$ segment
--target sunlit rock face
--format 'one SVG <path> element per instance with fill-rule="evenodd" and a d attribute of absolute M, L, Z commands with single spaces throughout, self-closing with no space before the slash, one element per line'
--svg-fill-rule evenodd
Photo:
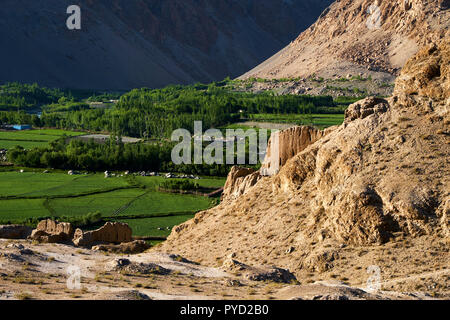
<path fill-rule="evenodd" d="M 348 267 L 348 260 L 339 260 L 339 253 L 364 246 L 370 251 L 375 245 L 388 246 L 400 238 L 421 242 L 426 253 L 437 241 L 448 242 L 449 232 L 450 184 L 448 159 L 450 155 L 449 133 L 450 113 L 448 100 L 450 47 L 448 40 L 426 46 L 407 62 L 397 81 L 393 96 L 387 99 L 365 99 L 350 106 L 344 123 L 297 153 L 284 163 L 277 174 L 269 177 L 262 177 L 250 188 L 245 182 L 254 172 L 236 167 L 228 179 L 233 190 L 245 190 L 214 208 L 198 213 L 194 219 L 175 227 L 168 239 L 160 248 L 214 265 L 217 258 L 236 253 L 242 263 L 253 264 L 264 261 L 300 274 L 305 270 L 323 272 L 340 264 L 343 269 Z M 280 150 L 289 151 L 302 130 L 293 128 L 293 132 L 298 131 L 296 136 L 292 135 Z M 423 256 L 424 264 L 430 258 Z"/>

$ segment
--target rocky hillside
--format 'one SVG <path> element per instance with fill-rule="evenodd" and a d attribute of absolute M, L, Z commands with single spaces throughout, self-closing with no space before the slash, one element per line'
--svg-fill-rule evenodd
<path fill-rule="evenodd" d="M 368 74 L 375 78 L 388 80 L 391 75 L 396 75 L 408 59 L 417 52 L 418 48 L 431 42 L 450 36 L 449 30 L 450 20 L 450 2 L 445 0 L 342 0 L 334 3 L 322 13 L 317 22 L 281 51 L 248 73 L 244 74 L 241 78 L 257 77 L 264 78 L 286 78 L 307 77 L 313 74 L 326 78 L 346 77 L 349 75 Z"/>
<path fill-rule="evenodd" d="M 311 139 L 303 139 L 303 145 L 286 141 L 280 144 L 280 149 L 294 145 L 296 150 L 304 150 L 294 155 L 282 154 L 283 158 L 290 157 L 278 173 L 270 177 L 252 178 L 244 189 L 229 180 L 227 186 L 239 191 L 230 193 L 218 207 L 197 214 L 195 219 L 174 228 L 167 242 L 159 250 L 179 253 L 191 259 L 213 265 L 219 265 L 230 257 L 251 265 L 273 264 L 293 271 L 300 282 L 330 279 L 338 279 L 355 286 L 361 285 L 368 276 L 366 270 L 373 265 L 381 268 L 384 288 L 390 290 L 415 290 L 448 295 L 450 223 L 450 162 L 450 67 L 450 44 L 448 40 L 437 45 L 428 46 L 407 62 L 396 83 L 394 96 L 389 99 L 368 98 L 349 106 L 344 123 L 315 142 Z M 238 178 L 245 182 L 245 173 L 235 170 L 230 175 L 230 179 Z M 256 175 L 249 170 L 247 174 Z"/>
<path fill-rule="evenodd" d="M 3 0 L 0 15 L 0 82 L 9 81 L 37 82 L 43 85 L 63 87 L 107 89 L 126 89 L 144 86 L 155 87 L 175 83 L 209 82 L 239 75 L 260 63 L 282 48 L 298 34 L 312 24 L 331 0 L 301 0 L 297 1 L 275 0 L 220 0 L 216 1 L 198 0 L 82 0 L 74 2 L 80 5 L 82 13 L 82 30 L 70 32 L 66 27 L 66 8 L 75 1 L 63 0 L 46 0 L 32 1 Z"/>

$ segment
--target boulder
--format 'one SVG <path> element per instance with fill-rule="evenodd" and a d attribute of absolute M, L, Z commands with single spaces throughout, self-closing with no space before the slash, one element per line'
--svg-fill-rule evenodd
<path fill-rule="evenodd" d="M 115 292 L 106 294 L 105 299 L 106 300 L 120 300 L 133 301 L 152 300 L 150 297 L 143 293 L 136 290 L 124 290 L 126 291 Z"/>
<path fill-rule="evenodd" d="M 167 275 L 172 271 L 154 263 L 141 263 L 133 262 L 128 259 L 116 258 L 105 265 L 106 271 L 112 271 L 124 273 L 145 275 L 150 274 Z"/>
<path fill-rule="evenodd" d="M 358 119 L 363 119 L 373 114 L 379 114 L 387 112 L 389 105 L 387 101 L 383 99 L 374 97 L 369 97 L 352 104 L 351 104 L 345 113 L 345 124 Z"/>
<path fill-rule="evenodd" d="M 48 219 L 42 221 L 38 224 L 36 229 L 32 231 L 30 239 L 46 243 L 54 243 L 67 242 L 71 240 L 73 236 L 74 232 L 73 226 L 69 223 L 62 222 L 58 222 L 53 220 Z"/>
<path fill-rule="evenodd" d="M 31 235 L 32 230 L 30 227 L 19 225 L 1 225 L 0 228 L 0 238 L 3 239 L 25 239 L 29 236 Z"/>
<path fill-rule="evenodd" d="M 302 267 L 308 269 L 309 271 L 322 273 L 332 269 L 334 266 L 333 262 L 340 257 L 339 256 L 338 252 L 333 250 L 323 250 L 316 253 L 312 253 L 302 262 Z"/>
<path fill-rule="evenodd" d="M 73 242 L 76 246 L 89 247 L 98 244 L 109 243 L 113 243 L 118 244 L 132 241 L 132 231 L 130 227 L 124 223 L 114 222 L 108 222 L 103 226 L 96 230 L 83 232 L 80 228 L 76 230 L 73 238 Z"/>
<path fill-rule="evenodd" d="M 291 283 L 297 280 L 295 276 L 288 270 L 280 268 L 273 266 L 261 266 L 255 267 L 247 265 L 236 260 L 231 258 L 224 261 L 222 268 L 223 270 L 237 274 L 242 274 L 247 280 L 254 281 L 269 281 L 281 283 Z"/>

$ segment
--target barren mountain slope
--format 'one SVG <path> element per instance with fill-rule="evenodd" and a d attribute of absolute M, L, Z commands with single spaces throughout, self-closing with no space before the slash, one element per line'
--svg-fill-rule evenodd
<path fill-rule="evenodd" d="M 294 41 L 281 51 L 254 69 L 245 74 L 241 78 L 257 77 L 266 78 L 286 78 L 305 77 L 316 74 L 325 78 L 332 78 L 336 76 L 344 76 L 348 74 L 369 73 L 375 78 L 396 75 L 410 57 L 415 54 L 421 46 L 445 37 L 450 37 L 449 29 L 450 21 L 450 2 L 446 0 L 341 0 L 334 3 L 324 11 L 316 23 L 303 33 Z"/>
<path fill-rule="evenodd" d="M 0 82 L 9 81 L 36 82 L 49 86 L 97 89 L 126 89 L 145 86 L 156 87 L 176 83 L 208 82 L 239 75 L 265 60 L 284 46 L 294 37 L 312 24 L 331 0 L 300 0 L 296 1 L 276 0 L 221 0 L 217 1 L 197 0 L 81 0 L 76 2 L 67 0 L 2 0 L 0 15 Z M 66 8 L 73 3 L 81 6 L 81 30 L 71 31 L 66 28 Z"/>
<path fill-rule="evenodd" d="M 225 201 L 217 207 L 196 215 L 195 219 L 174 228 L 168 240 L 159 249 L 163 251 L 173 252 L 210 265 L 220 265 L 231 253 L 234 259 L 253 265 L 272 264 L 293 270 L 300 282 L 336 278 L 354 285 L 360 284 L 367 279 L 366 268 L 372 265 L 380 266 L 386 289 L 427 291 L 448 295 L 449 262 L 450 166 L 450 99 L 450 44 L 447 40 L 439 45 L 425 48 L 407 63 L 397 81 L 394 96 L 387 100 L 368 98 L 349 107 L 345 123 L 290 159 L 275 176 L 262 178 L 242 196 Z"/>

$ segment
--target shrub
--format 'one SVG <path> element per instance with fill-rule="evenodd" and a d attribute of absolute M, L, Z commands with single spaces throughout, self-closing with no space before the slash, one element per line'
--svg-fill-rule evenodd
<path fill-rule="evenodd" d="M 173 190 L 188 191 L 195 190 L 199 190 L 200 188 L 199 184 L 195 182 L 195 183 L 185 179 L 181 180 L 173 180 L 162 182 L 159 186 L 160 189 Z"/>

